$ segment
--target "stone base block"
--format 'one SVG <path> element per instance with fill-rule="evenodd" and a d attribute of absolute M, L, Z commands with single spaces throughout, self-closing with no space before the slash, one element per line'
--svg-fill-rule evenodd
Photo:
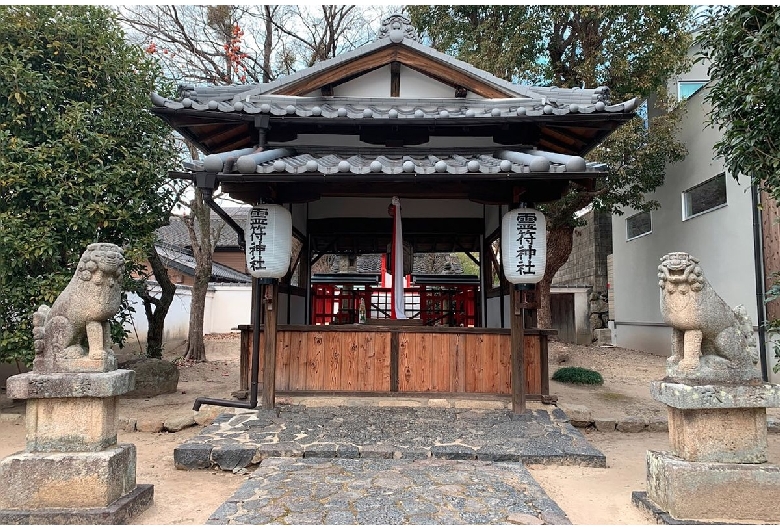
<path fill-rule="evenodd" d="M 780 522 L 780 512 L 777 508 L 777 500 L 780 496 L 780 466 L 765 464 L 742 464 L 689 462 L 682 460 L 667 452 L 649 451 L 647 457 L 647 498 L 676 519 Z"/>
<path fill-rule="evenodd" d="M 0 461 L 0 510 L 23 510 L 105 508 L 136 488 L 136 453 L 134 445 L 126 444 L 98 452 L 62 453 L 16 453 Z"/>
<path fill-rule="evenodd" d="M 31 452 L 70 452 L 101 451 L 116 444 L 117 439 L 116 422 L 116 397 L 80 397 L 72 398 L 28 399 L 26 409 L 27 435 L 27 450 Z"/>
<path fill-rule="evenodd" d="M 650 391 L 654 399 L 669 406 L 680 409 L 749 408 L 765 408 L 780 407 L 780 385 L 774 384 L 688 384 L 665 380 L 659 381 L 652 381 Z"/>
<path fill-rule="evenodd" d="M 121 395 L 133 390 L 135 383 L 135 373 L 131 370 L 115 370 L 105 373 L 45 373 L 29 372 L 10 377 L 7 381 L 7 393 L 9 397 L 16 399 L 65 398 L 90 397 L 109 397 Z"/>
<path fill-rule="evenodd" d="M 701 409 L 680 409 L 668 406 L 670 444 L 675 455 L 687 461 L 733 463 L 763 463 L 767 461 L 767 437 L 766 408 Z"/>
<path fill-rule="evenodd" d="M 148 508 L 153 502 L 154 485 L 146 484 L 136 486 L 130 493 L 121 497 L 106 507 L 102 508 L 70 509 L 7 510 L 0 509 L 0 525 L 98 525 L 111 525 L 128 524 L 136 516 Z"/>

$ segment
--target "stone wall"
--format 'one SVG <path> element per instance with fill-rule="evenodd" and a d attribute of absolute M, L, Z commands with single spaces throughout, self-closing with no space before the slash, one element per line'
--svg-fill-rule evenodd
<path fill-rule="evenodd" d="M 611 214 L 592 210 L 583 215 L 581 219 L 585 224 L 575 229 L 573 237 L 573 247 L 569 259 L 558 271 L 553 279 L 553 287 L 591 287 L 591 291 L 588 317 L 592 330 L 606 328 L 608 318 L 608 269 L 607 256 L 612 253 L 612 231 Z"/>

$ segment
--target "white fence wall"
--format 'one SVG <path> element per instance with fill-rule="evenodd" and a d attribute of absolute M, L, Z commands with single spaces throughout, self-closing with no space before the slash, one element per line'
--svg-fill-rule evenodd
<path fill-rule="evenodd" d="M 250 324 L 251 302 L 251 284 L 211 284 L 207 293 L 204 317 L 204 334 L 230 332 L 237 324 Z M 179 285 L 165 320 L 164 340 L 187 339 L 192 293 L 191 287 Z M 132 293 L 128 293 L 128 298 L 134 310 L 132 323 L 125 326 L 129 333 L 127 340 L 132 343 L 138 340 L 145 343 L 148 330 L 148 323 L 141 298 Z M 159 295 L 159 288 L 155 287 L 151 293 Z"/>

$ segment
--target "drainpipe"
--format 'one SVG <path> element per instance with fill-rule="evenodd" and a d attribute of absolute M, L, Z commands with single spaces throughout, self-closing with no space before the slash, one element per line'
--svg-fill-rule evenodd
<path fill-rule="evenodd" d="M 763 237 L 760 212 L 759 207 L 759 197 L 758 188 L 755 184 L 751 184 L 751 192 L 753 215 L 754 260 L 756 284 L 756 295 L 758 322 L 759 354 L 762 378 L 765 382 L 769 380 L 768 375 L 768 367 L 766 341 L 766 328 L 767 322 L 765 300 L 765 278 L 763 246 Z"/>

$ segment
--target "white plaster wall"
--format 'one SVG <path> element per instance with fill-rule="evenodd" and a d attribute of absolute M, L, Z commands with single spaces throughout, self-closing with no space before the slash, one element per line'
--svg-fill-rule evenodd
<path fill-rule="evenodd" d="M 716 131 L 703 125 L 708 107 L 703 100 L 706 93 L 706 88 L 687 100 L 687 112 L 679 136 L 690 152 L 685 160 L 668 168 L 664 185 L 650 196 L 660 202 L 662 208 L 651 213 L 652 233 L 626 242 L 626 218 L 636 212 L 627 209 L 625 216 L 613 216 L 614 293 L 617 345 L 666 355 L 669 350 L 669 328 L 650 328 L 641 324 L 662 324 L 659 306 L 659 288 L 657 284 L 657 265 L 664 254 L 675 251 L 686 251 L 698 258 L 706 276 L 717 293 L 731 306 L 743 304 L 755 325 L 757 321 L 751 198 L 749 184 L 746 180 L 739 183 L 727 174 L 727 205 L 682 222 L 682 192 L 722 172 L 724 168 L 721 160 L 713 160 L 713 146 L 720 136 Z"/>
<path fill-rule="evenodd" d="M 447 137 L 431 136 L 429 141 L 414 147 L 417 148 L 456 149 L 460 148 L 469 149 L 476 147 L 482 147 L 495 148 L 496 150 L 506 148 L 492 141 L 492 137 Z M 320 147 L 332 145 L 332 139 L 326 135 L 322 135 L 300 134 L 296 139 L 289 142 L 270 142 L 268 146 L 277 147 L 316 146 Z M 376 147 L 375 145 L 367 143 L 361 141 L 357 135 L 343 135 L 339 137 L 339 147 L 346 148 L 362 147 L 367 148 Z"/>
<path fill-rule="evenodd" d="M 404 65 L 400 66 L 400 97 L 405 98 L 453 98 L 455 91 L 453 87 L 440 82 L 415 70 Z"/>
<path fill-rule="evenodd" d="M 217 284 L 209 287 L 206 306 L 207 315 L 204 319 L 204 333 L 227 333 L 240 324 L 251 324 L 251 284 Z"/>
<path fill-rule="evenodd" d="M 234 327 L 240 324 L 249 324 L 251 312 L 251 284 L 213 284 L 207 293 L 204 315 L 204 334 L 215 333 L 228 333 Z M 186 339 L 188 333 L 192 291 L 190 287 L 179 285 L 165 320 L 164 340 Z M 128 293 L 128 299 L 134 310 L 132 323 L 125 326 L 128 332 L 127 342 L 145 341 L 148 330 L 148 324 L 141 299 L 133 293 Z"/>
<path fill-rule="evenodd" d="M 338 96 L 361 97 L 390 97 L 390 65 L 386 65 L 347 82 L 338 85 L 333 88 L 333 95 Z M 401 87 L 405 83 L 402 75 L 401 82 Z"/>
<path fill-rule="evenodd" d="M 189 316 L 191 304 L 192 292 L 190 287 L 178 285 L 172 302 L 165 319 L 164 340 L 186 339 L 189 327 Z M 128 299 L 134 311 L 131 322 L 124 327 L 129 333 L 127 337 L 127 342 L 145 342 L 148 330 L 148 321 L 145 314 L 142 299 L 133 293 L 128 293 Z M 159 287 L 151 290 L 154 296 L 159 296 Z"/>
<path fill-rule="evenodd" d="M 353 198 L 327 197 L 309 203 L 309 219 L 324 219 L 334 217 L 348 217 L 389 218 L 387 211 L 390 202 L 390 198 Z M 401 199 L 402 217 L 423 218 L 456 217 L 483 218 L 483 205 L 466 200 L 454 200 L 438 199 L 434 200 L 416 199 Z"/>

